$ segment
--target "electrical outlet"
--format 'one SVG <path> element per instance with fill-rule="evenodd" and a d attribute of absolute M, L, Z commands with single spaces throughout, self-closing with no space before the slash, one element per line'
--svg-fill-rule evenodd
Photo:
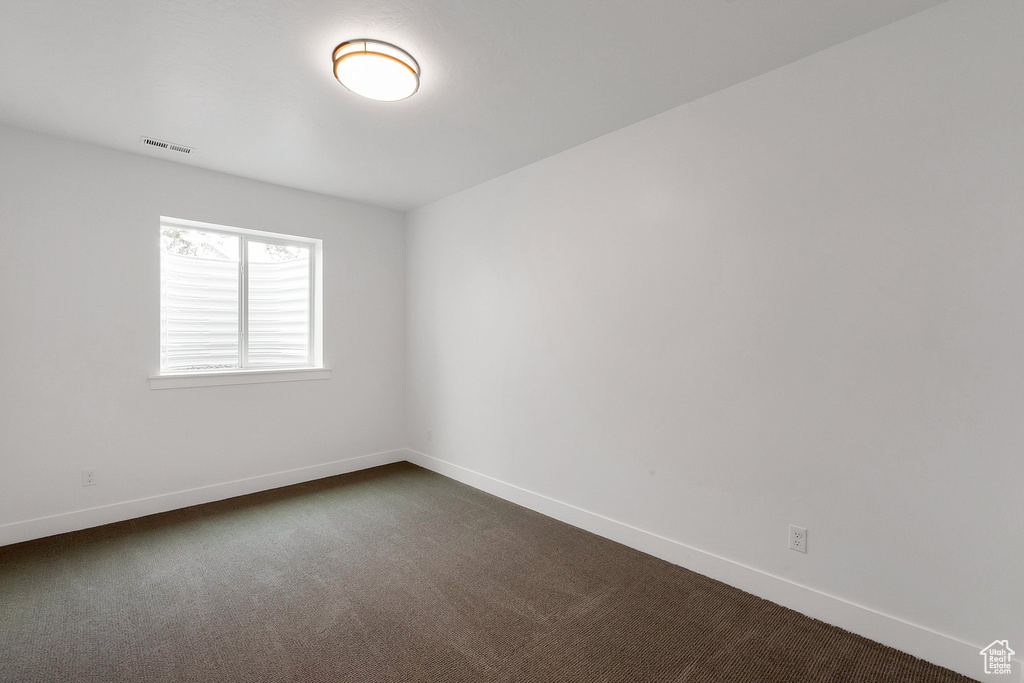
<path fill-rule="evenodd" d="M 95 470 L 91 469 L 83 469 L 82 472 L 82 486 L 92 486 L 96 484 L 95 474 Z"/>
<path fill-rule="evenodd" d="M 793 525 L 789 525 L 789 549 L 803 553 L 807 553 L 807 529 Z"/>

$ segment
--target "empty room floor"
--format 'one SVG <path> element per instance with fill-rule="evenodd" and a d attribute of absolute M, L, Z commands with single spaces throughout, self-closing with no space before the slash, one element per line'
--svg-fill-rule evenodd
<path fill-rule="evenodd" d="M 0 681 L 433 681 L 759 681 L 966 681 L 970 679 L 406 463 L 401 463 L 125 522 L 0 548 Z"/>

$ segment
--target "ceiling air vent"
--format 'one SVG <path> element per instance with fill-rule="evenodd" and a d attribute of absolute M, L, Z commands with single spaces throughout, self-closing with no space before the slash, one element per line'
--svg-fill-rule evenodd
<path fill-rule="evenodd" d="M 152 138 L 146 136 L 142 136 L 139 141 L 145 145 L 186 154 L 192 153 L 193 148 Z"/>

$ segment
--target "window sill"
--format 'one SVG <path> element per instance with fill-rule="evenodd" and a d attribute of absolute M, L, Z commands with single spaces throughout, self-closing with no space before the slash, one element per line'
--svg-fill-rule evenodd
<path fill-rule="evenodd" d="M 331 370 L 326 368 L 294 368 L 292 369 L 244 370 L 203 373 L 187 373 L 154 375 L 149 377 L 150 390 L 211 386 L 318 380 L 330 379 Z"/>

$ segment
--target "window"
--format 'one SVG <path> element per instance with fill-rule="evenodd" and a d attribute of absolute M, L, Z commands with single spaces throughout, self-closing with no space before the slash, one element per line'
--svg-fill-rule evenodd
<path fill-rule="evenodd" d="M 260 372 L 274 370 L 293 370 L 322 367 L 321 338 L 318 318 L 321 240 L 165 218 L 160 221 L 160 375 Z"/>

